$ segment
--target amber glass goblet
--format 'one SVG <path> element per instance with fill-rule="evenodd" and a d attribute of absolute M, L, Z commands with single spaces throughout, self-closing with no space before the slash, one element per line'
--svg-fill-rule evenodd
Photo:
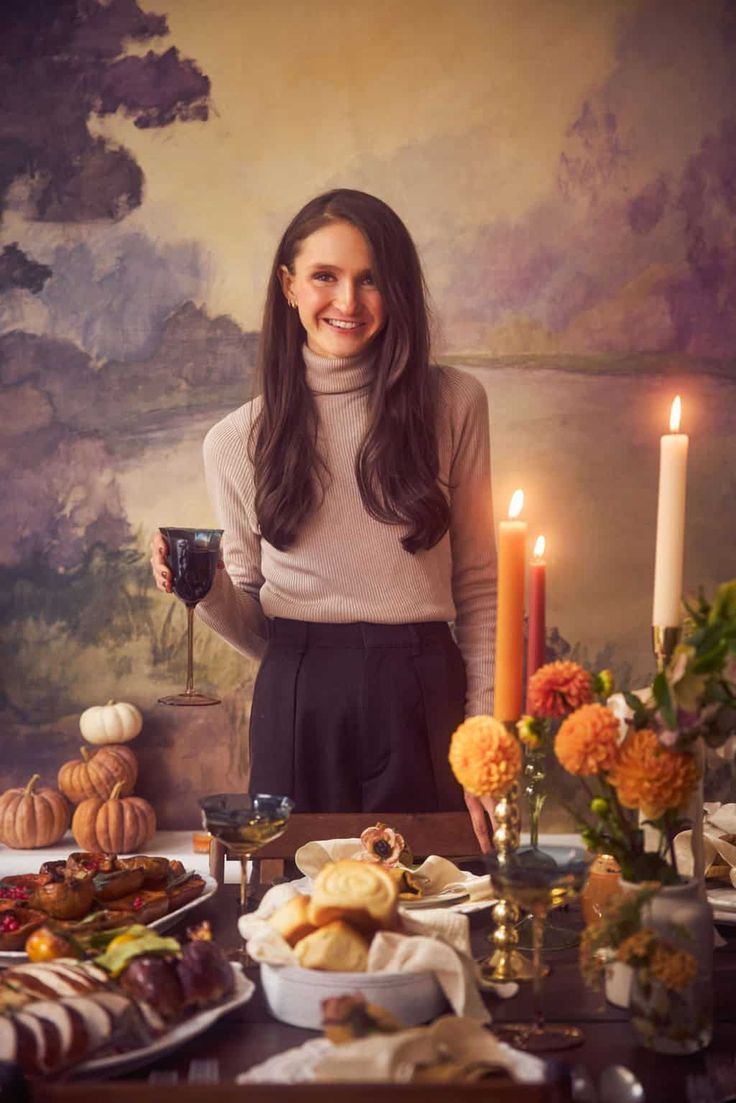
<path fill-rule="evenodd" d="M 550 909 L 569 901 L 579 894 L 585 881 L 591 856 L 585 849 L 574 847 L 522 847 L 501 858 L 495 854 L 487 855 L 487 861 L 492 881 L 498 895 L 531 913 L 533 940 L 533 1019 L 531 1023 L 494 1023 L 494 1032 L 503 1040 L 522 1050 L 542 1052 L 567 1048 L 583 1043 L 583 1032 L 577 1027 L 559 1024 L 549 1025 L 545 1022 L 542 1001 L 543 979 L 542 947 L 545 920 Z"/>
<path fill-rule="evenodd" d="M 247 911 L 249 906 L 248 887 L 248 863 L 256 850 L 285 833 L 294 803 L 289 797 L 266 794 L 224 793 L 204 797 L 199 802 L 203 812 L 203 824 L 210 834 L 222 842 L 229 853 L 240 859 L 240 907 L 242 912 Z"/>

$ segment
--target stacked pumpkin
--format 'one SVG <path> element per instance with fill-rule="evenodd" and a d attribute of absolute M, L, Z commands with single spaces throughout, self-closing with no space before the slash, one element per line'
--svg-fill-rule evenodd
<path fill-rule="evenodd" d="M 138 775 L 138 764 L 135 754 L 125 745 L 140 733 L 143 721 L 140 711 L 132 704 L 110 702 L 104 706 L 95 706 L 85 711 L 80 718 L 80 729 L 85 740 L 97 748 L 91 752 L 87 746 L 81 747 L 81 757 L 64 763 L 58 773 L 59 791 L 47 788 L 36 790 L 38 775 L 34 775 L 25 788 L 7 790 L 0 798 L 0 841 L 13 848 L 23 849 L 53 845 L 62 837 L 70 823 L 70 811 L 66 798 L 76 807 L 71 818 L 71 829 L 76 842 L 83 850 L 113 853 L 129 853 L 139 850 L 150 840 L 156 829 L 155 813 L 149 802 L 132 795 Z"/>

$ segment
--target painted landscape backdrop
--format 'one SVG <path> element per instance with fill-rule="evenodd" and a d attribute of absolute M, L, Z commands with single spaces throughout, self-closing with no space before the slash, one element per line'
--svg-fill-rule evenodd
<path fill-rule="evenodd" d="M 149 536 L 158 524 L 214 524 L 203 486 L 200 443 L 209 425 L 250 397 L 265 276 L 282 226 L 309 196 L 337 185 L 378 193 L 399 211 L 419 244 L 434 305 L 436 354 L 481 378 L 490 399 L 496 517 L 503 516 L 513 488 L 525 488 L 530 531 L 548 538 L 550 653 L 612 666 L 620 682 L 636 687 L 651 672 L 650 632 L 658 447 L 674 393 L 681 393 L 691 444 L 685 570 L 688 589 L 736 575 L 736 6 L 728 0 L 624 0 L 609 4 L 569 0 L 373 0 L 369 16 L 326 0 L 317 8 L 301 0 L 36 0 L 6 0 L 0 8 L 0 460 L 5 504 L 0 536 L 1 606 L 0 787 L 22 783 L 35 771 L 52 783 L 59 765 L 76 754 L 80 710 L 111 698 L 135 701 L 144 712 L 139 793 L 153 800 L 163 827 L 196 826 L 196 796 L 246 784 L 249 703 L 255 668 L 199 625 L 195 653 L 198 681 L 224 700 L 211 710 L 175 710 L 156 705 L 158 695 L 184 686 L 184 608 L 153 589 L 147 561 Z M 564 830 L 569 822 L 552 799 L 545 825 Z M 725 766 L 710 781 L 723 794 L 732 781 Z"/>

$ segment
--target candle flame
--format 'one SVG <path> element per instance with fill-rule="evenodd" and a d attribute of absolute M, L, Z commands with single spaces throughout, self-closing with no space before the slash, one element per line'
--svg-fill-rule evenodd
<path fill-rule="evenodd" d="M 673 400 L 671 409 L 669 427 L 671 433 L 678 433 L 680 428 L 681 412 L 681 400 L 679 394 Z"/>
<path fill-rule="evenodd" d="M 545 553 L 546 542 L 544 536 L 540 535 L 534 544 L 533 555 L 535 559 L 542 559 Z"/>
<path fill-rule="evenodd" d="M 524 495 L 522 489 L 517 489 L 513 494 L 509 504 L 508 515 L 509 519 L 513 519 L 517 518 L 523 509 L 524 501 Z"/>

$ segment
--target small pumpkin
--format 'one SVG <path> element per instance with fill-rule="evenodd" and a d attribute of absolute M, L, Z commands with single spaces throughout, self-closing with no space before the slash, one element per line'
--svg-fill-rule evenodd
<path fill-rule="evenodd" d="M 88 742 L 94 745 L 121 744 L 129 742 L 138 736 L 143 727 L 143 718 L 139 709 L 131 703 L 110 700 L 104 705 L 90 707 L 81 714 L 79 723 L 82 736 Z"/>
<path fill-rule="evenodd" d="M 72 832 L 78 845 L 87 851 L 100 850 L 112 853 L 130 853 L 141 849 L 152 837 L 156 828 L 156 819 L 153 807 L 143 797 L 122 797 L 122 783 L 117 781 L 106 800 L 95 797 L 82 801 L 75 809 L 72 820 Z"/>
<path fill-rule="evenodd" d="M 69 827 L 70 813 L 68 805 L 62 793 L 50 788 L 35 789 L 40 775 L 34 774 L 24 788 L 9 789 L 0 796 L 0 842 L 14 849 L 26 849 L 49 846 L 57 842 Z"/>
<path fill-rule="evenodd" d="M 135 755 L 130 748 L 120 745 L 101 746 L 97 751 L 91 751 L 86 746 L 80 749 L 81 759 L 72 760 L 63 764 L 58 773 L 58 785 L 61 790 L 72 803 L 78 804 L 82 801 L 95 797 L 106 800 L 116 782 L 122 782 L 121 795 L 126 796 L 132 792 L 138 775 L 138 763 Z"/>

